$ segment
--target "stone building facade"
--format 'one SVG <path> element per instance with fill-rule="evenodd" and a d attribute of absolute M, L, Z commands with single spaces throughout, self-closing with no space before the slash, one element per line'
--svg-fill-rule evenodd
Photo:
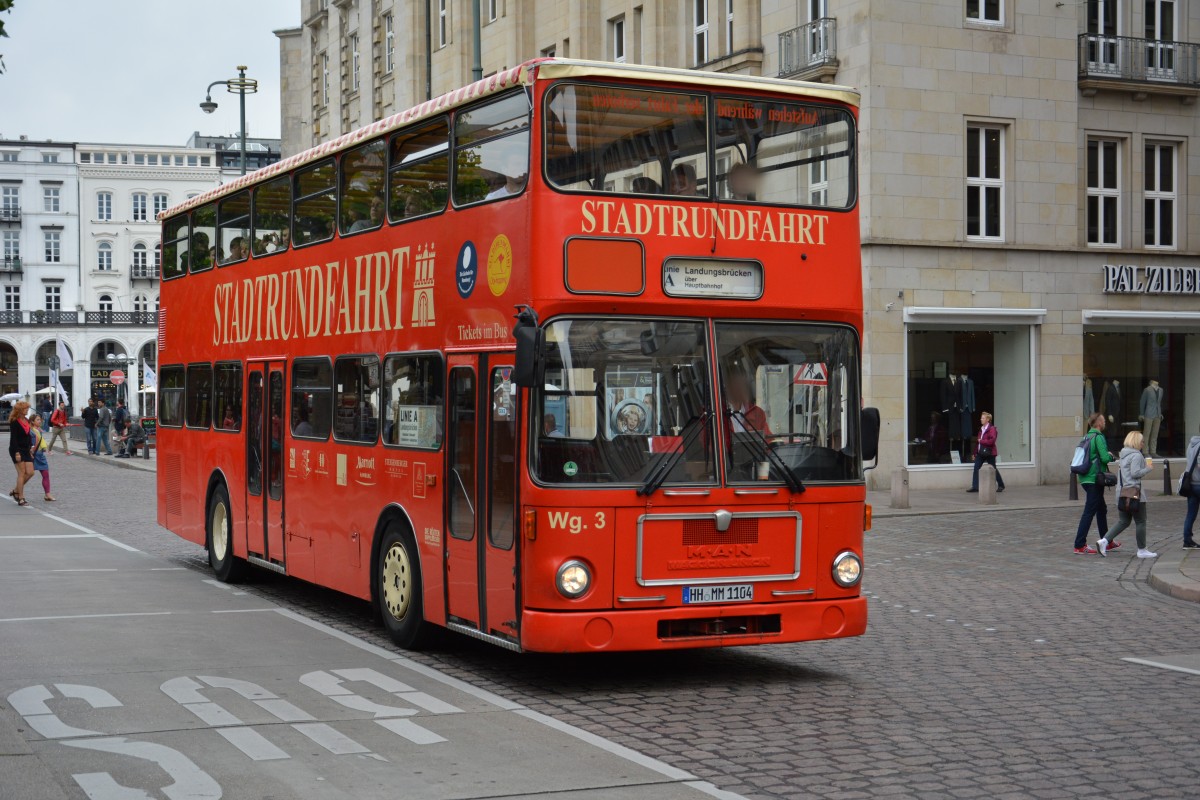
<path fill-rule="evenodd" d="M 877 486 L 886 486 L 892 467 L 908 466 L 913 488 L 966 486 L 981 411 L 992 411 L 1000 433 L 999 460 L 1009 485 L 1065 481 L 1067 460 L 1091 413 L 1104 413 L 1110 445 L 1117 446 L 1131 430 L 1144 431 L 1149 452 L 1176 457 L 1200 427 L 1200 182 L 1196 96 L 1200 88 L 1200 3 L 1171 0 L 1084 0 L 1067 4 L 1045 0 L 702 0 L 657 2 L 480 0 L 480 71 L 485 75 L 539 55 L 649 63 L 840 83 L 862 92 L 859 149 L 865 305 L 864 374 L 866 401 L 881 408 L 884 423 Z M 475 29 L 468 1 L 302 0 L 302 27 L 279 33 L 284 93 L 284 154 L 290 154 L 471 81 Z"/>

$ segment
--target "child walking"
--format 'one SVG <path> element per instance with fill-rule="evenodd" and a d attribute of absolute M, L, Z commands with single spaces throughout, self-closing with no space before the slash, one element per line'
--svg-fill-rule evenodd
<path fill-rule="evenodd" d="M 34 439 L 33 454 L 33 466 L 36 471 L 41 473 L 41 479 L 44 492 L 44 500 L 49 501 L 56 501 L 50 493 L 50 477 L 49 462 L 47 456 L 49 445 L 41 430 L 42 416 L 36 415 L 33 420 L 32 430 Z"/>

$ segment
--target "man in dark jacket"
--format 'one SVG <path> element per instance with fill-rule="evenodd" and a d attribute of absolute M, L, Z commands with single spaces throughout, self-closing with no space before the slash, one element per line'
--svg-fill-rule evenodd
<path fill-rule="evenodd" d="M 99 444 L 96 438 L 96 429 L 99 416 L 96 407 L 96 402 L 94 398 L 90 398 L 86 407 L 81 410 L 81 416 L 85 430 L 85 437 L 89 454 L 99 454 Z"/>
<path fill-rule="evenodd" d="M 107 455 L 113 455 L 109 433 L 112 422 L 112 412 L 107 406 L 105 401 L 102 398 L 97 400 L 98 408 L 97 435 L 96 433 L 97 443 L 102 443 Z M 97 455 L 99 455 L 99 447 L 97 447 Z"/>
<path fill-rule="evenodd" d="M 144 446 L 147 438 L 144 429 L 139 420 L 135 419 L 127 428 L 126 433 L 118 438 L 121 445 L 121 450 L 116 457 L 119 458 L 129 458 L 135 455 L 139 446 Z"/>

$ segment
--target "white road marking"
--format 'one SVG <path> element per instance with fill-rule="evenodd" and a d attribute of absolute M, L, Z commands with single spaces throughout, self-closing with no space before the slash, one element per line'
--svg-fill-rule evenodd
<path fill-rule="evenodd" d="M 58 683 L 54 685 L 64 697 L 85 700 L 93 709 L 121 707 L 123 704 L 107 691 L 101 688 L 84 685 Z"/>
<path fill-rule="evenodd" d="M 1200 670 L 1173 665 L 1148 659 L 1132 658 L 1122 658 L 1123 661 L 1160 668 L 1168 670 L 1181 672 L 1194 675 L 1200 675 Z"/>
<path fill-rule="evenodd" d="M 286 700 L 275 698 L 256 701 L 257 705 L 284 722 L 304 722 L 314 720 L 314 717 Z"/>
<path fill-rule="evenodd" d="M 154 762 L 173 779 L 173 783 L 160 789 L 171 800 L 220 800 L 222 793 L 220 786 L 205 772 L 183 754 L 171 748 L 154 743 L 131 741 L 122 736 L 79 740 L 61 742 L 66 746 L 117 754 Z M 131 800 L 151 797 L 143 792 L 116 784 L 109 773 L 88 773 L 73 777 L 91 800 Z"/>
<path fill-rule="evenodd" d="M 397 719 L 376 720 L 377 724 L 417 745 L 433 744 L 447 741 L 445 738 L 409 720 Z"/>
<path fill-rule="evenodd" d="M 105 618 L 133 617 L 170 615 L 174 612 L 141 612 L 94 614 L 72 615 L 13 618 L 0 618 L 0 623 L 11 622 L 46 621 Z"/>
<path fill-rule="evenodd" d="M 292 725 L 293 728 L 314 742 L 336 755 L 371 753 L 369 749 L 351 739 L 325 723 L 306 723 Z"/>
<path fill-rule="evenodd" d="M 232 728 L 222 728 L 216 731 L 249 758 L 254 761 L 286 760 L 291 758 L 287 753 L 276 746 L 256 731 L 248 727 L 234 727 Z"/>
<path fill-rule="evenodd" d="M 44 516 L 87 534 L 89 534 L 106 542 L 107 543 L 130 552 L 142 552 L 138 549 L 113 539 L 88 528 L 56 515 L 43 511 L 37 511 Z"/>

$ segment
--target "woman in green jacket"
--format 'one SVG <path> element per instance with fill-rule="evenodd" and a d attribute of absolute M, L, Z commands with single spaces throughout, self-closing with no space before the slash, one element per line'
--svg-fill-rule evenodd
<path fill-rule="evenodd" d="M 1107 472 L 1107 465 L 1114 459 L 1108 449 L 1103 433 L 1106 422 L 1104 415 L 1096 412 L 1089 417 L 1089 431 L 1085 438 L 1088 442 L 1092 464 L 1089 472 L 1078 478 L 1086 493 L 1086 500 L 1078 526 L 1074 547 L 1075 554 L 1097 554 L 1097 550 L 1087 545 L 1087 534 L 1093 519 L 1097 522 L 1100 538 L 1106 537 L 1108 532 L 1107 513 L 1103 481 L 1099 476 L 1101 472 Z"/>

